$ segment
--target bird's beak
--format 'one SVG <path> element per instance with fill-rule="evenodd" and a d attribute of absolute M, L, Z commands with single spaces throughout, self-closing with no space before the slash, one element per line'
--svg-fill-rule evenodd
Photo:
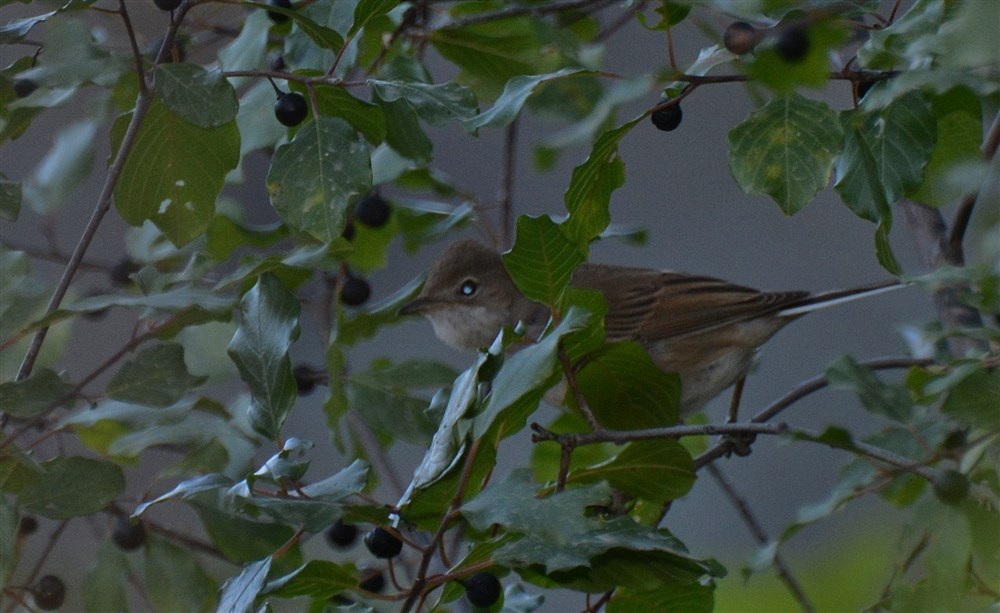
<path fill-rule="evenodd" d="M 413 300 L 405 304 L 397 310 L 397 315 L 399 316 L 418 315 L 426 313 L 426 311 L 430 309 L 434 301 L 430 300 L 425 297 L 418 297 Z"/>

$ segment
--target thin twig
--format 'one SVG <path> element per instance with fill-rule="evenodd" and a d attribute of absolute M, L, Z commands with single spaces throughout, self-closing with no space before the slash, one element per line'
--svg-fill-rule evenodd
<path fill-rule="evenodd" d="M 969 193 L 962 197 L 958 210 L 953 221 L 948 241 L 949 256 L 959 262 L 964 261 L 963 246 L 964 237 L 974 209 L 979 194 L 978 190 Z M 983 159 L 988 164 L 993 160 L 1000 145 L 1000 112 L 995 117 L 981 148 Z"/>
<path fill-rule="evenodd" d="M 720 468 L 712 464 L 707 467 L 710 474 L 715 480 L 738 513 L 759 545 L 764 546 L 770 542 L 770 538 L 753 512 L 747 500 L 736 489 Z M 811 613 L 815 610 L 800 584 L 792 574 L 780 553 L 774 552 L 772 563 L 779 577 L 784 583 L 804 612 Z"/>
<path fill-rule="evenodd" d="M 503 237 L 504 247 L 508 246 L 512 243 L 513 221 L 513 190 L 516 173 L 516 154 L 518 131 L 518 118 L 516 117 L 505 129 L 504 156 L 504 163 L 502 167 L 500 197 Z"/>
<path fill-rule="evenodd" d="M 567 386 L 573 395 L 574 399 L 592 431 L 596 433 L 605 431 L 598 421 L 590 408 L 588 403 L 578 384 L 572 364 L 564 348 L 561 344 L 558 348 L 558 355 L 563 371 Z"/>
<path fill-rule="evenodd" d="M 148 89 L 145 72 L 143 68 L 142 55 L 137 43 L 135 32 L 128 14 L 125 0 L 119 0 L 119 12 L 123 21 L 131 48 L 137 76 L 139 91 L 148 94 Z"/>

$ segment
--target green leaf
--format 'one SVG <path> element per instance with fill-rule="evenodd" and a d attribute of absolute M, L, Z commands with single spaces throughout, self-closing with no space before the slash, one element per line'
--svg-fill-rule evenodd
<path fill-rule="evenodd" d="M 218 610 L 236 613 L 248 613 L 255 610 L 254 605 L 257 596 L 262 589 L 271 565 L 272 558 L 268 556 L 260 560 L 246 565 L 242 570 L 240 574 L 227 580 L 222 588 Z"/>
<path fill-rule="evenodd" d="M 203 492 L 217 490 L 223 488 L 229 488 L 234 484 L 233 479 L 221 474 L 214 473 L 183 481 L 168 492 L 152 500 L 138 504 L 131 517 L 138 517 L 152 505 L 177 498 L 186 499 Z"/>
<path fill-rule="evenodd" d="M 0 500 L 0 586 L 5 588 L 16 567 L 18 559 L 17 542 L 20 521 L 15 506 L 7 496 L 2 496 Z M 0 485 L 4 486 L 4 492 L 9 491 L 7 480 L 0 476 Z M 14 462 L 8 461 L 3 472 L 7 472 Z"/>
<path fill-rule="evenodd" d="M 109 611 L 128 611 L 128 606 L 126 590 L 129 567 L 125 554 L 111 540 L 104 540 L 98 547 L 95 566 L 87 575 L 83 583 L 82 592 L 86 613 L 105 613 Z"/>
<path fill-rule="evenodd" d="M 605 480 L 613 487 L 630 495 L 661 503 L 679 498 L 688 492 L 694 483 L 695 477 L 691 456 L 677 441 L 668 439 L 655 441 L 641 441 L 630 443 L 614 458 L 601 464 L 571 472 L 567 481 L 571 483 L 590 483 Z"/>
<path fill-rule="evenodd" d="M 888 206 L 902 198 L 906 192 L 916 189 L 922 183 L 924 170 L 935 144 L 936 134 L 935 118 L 923 93 L 913 93 L 899 99 L 883 109 L 866 114 L 846 110 L 841 116 L 846 134 L 844 149 L 837 163 L 835 187 L 841 198 L 858 216 L 871 221 L 878 221 L 887 215 Z"/>
<path fill-rule="evenodd" d="M 94 120 L 85 120 L 73 124 L 61 130 L 55 140 L 52 147 L 43 159 L 38 163 L 32 176 L 24 186 L 23 193 L 24 198 L 36 212 L 45 214 L 53 213 L 64 205 L 68 198 L 76 191 L 89 175 L 93 164 L 95 137 L 99 123 Z"/>
<path fill-rule="evenodd" d="M 1000 428 L 1000 413 L 997 409 L 1000 404 L 1000 368 L 978 370 L 964 379 L 950 391 L 941 408 L 942 412 L 965 424 L 989 431 Z"/>
<path fill-rule="evenodd" d="M 442 28 L 434 30 L 430 37 L 431 43 L 443 57 L 462 68 L 469 80 L 499 87 L 514 76 L 539 73 L 539 67 L 544 71 L 547 66 L 539 66 L 538 61 L 542 57 L 540 43 L 535 25 L 530 18 L 518 17 L 458 28 Z"/>
<path fill-rule="evenodd" d="M 142 123 L 115 190 L 115 204 L 122 217 L 134 227 L 150 219 L 174 245 L 182 246 L 200 235 L 207 229 L 214 214 L 215 202 L 228 171 L 236 167 L 239 160 L 239 134 L 235 122 L 209 129 L 196 126 L 176 115 L 158 100 L 154 100 Z M 112 130 L 112 141 L 120 144 L 132 116 L 126 114 L 116 122 Z"/>
<path fill-rule="evenodd" d="M 363 138 L 341 119 L 326 117 L 319 117 L 299 128 L 293 141 L 278 148 L 273 157 L 267 180 L 267 185 L 272 203 L 278 213 L 291 227 L 311 235 L 324 242 L 332 241 L 342 234 L 349 206 L 371 190 L 371 167 L 368 149 Z"/>
<path fill-rule="evenodd" d="M 902 274 L 903 270 L 893 253 L 889 236 L 891 224 L 891 220 L 887 218 L 879 222 L 876 229 L 875 237 L 877 258 L 880 264 L 890 273 L 897 276 Z"/>
<path fill-rule="evenodd" d="M 107 385 L 106 392 L 109 397 L 119 401 L 158 407 L 165 407 L 173 404 L 185 396 L 187 392 L 205 382 L 208 377 L 195 377 L 188 372 L 184 360 L 184 351 L 181 345 L 174 343 L 163 343 L 142 350 L 134 359 L 125 363 Z"/>
<path fill-rule="evenodd" d="M 652 361 L 645 349 L 632 342 L 623 342 L 611 345 L 588 358 L 578 376 L 578 382 L 591 410 L 599 422 L 607 428 L 618 430 L 640 429 L 677 424 L 680 393 L 680 383 L 676 375 L 662 372 Z"/>
<path fill-rule="evenodd" d="M 297 27 L 319 48 L 337 52 L 344 46 L 344 38 L 335 30 L 318 23 L 306 15 L 304 11 L 291 8 L 285 8 L 266 3 L 243 1 L 243 5 L 268 11 L 283 15 L 292 19 Z"/>
<path fill-rule="evenodd" d="M 844 356 L 827 367 L 825 375 L 833 388 L 855 391 L 864 407 L 870 412 L 904 423 L 910 420 L 912 412 L 912 402 L 906 387 L 884 384 L 871 370 L 861 366 L 849 356 Z"/>
<path fill-rule="evenodd" d="M 0 221 L 13 222 L 17 221 L 20 211 L 23 195 L 22 185 L 18 182 L 8 181 L 2 173 L 0 173 Z"/>
<path fill-rule="evenodd" d="M 518 218 L 515 242 L 511 250 L 502 256 L 504 265 L 520 291 L 528 298 L 552 306 L 559 305 L 563 292 L 568 285 L 577 266 L 585 260 L 586 246 L 573 242 L 563 233 L 562 226 L 556 224 L 547 216 L 536 217 L 522 216 Z"/>
<path fill-rule="evenodd" d="M 219 127 L 236 119 L 239 103 L 233 87 L 220 71 L 209 72 L 197 65 L 185 63 L 158 64 L 156 71 L 156 91 L 168 108 L 189 123 L 205 128 Z"/>
<path fill-rule="evenodd" d="M 293 598 L 303 596 L 308 596 L 314 599 L 326 601 L 343 592 L 356 588 L 358 581 L 357 572 L 353 565 L 342 565 L 326 560 L 311 560 L 305 565 L 289 574 L 269 582 L 264 589 L 264 594 L 281 598 Z"/>
<path fill-rule="evenodd" d="M 481 413 L 476 418 L 474 434 L 477 438 L 487 433 L 495 424 L 503 419 L 507 436 L 523 428 L 523 421 L 535 409 L 545 391 L 561 378 L 557 351 L 564 336 L 585 329 L 593 322 L 593 315 L 577 307 L 571 307 L 556 327 L 547 334 L 538 342 L 519 351 L 507 359 L 492 383 L 492 390 Z"/>
<path fill-rule="evenodd" d="M 367 82 L 373 86 L 380 99 L 388 102 L 407 101 L 421 118 L 431 124 L 439 124 L 454 120 L 463 123 L 477 114 L 477 101 L 474 93 L 462 85 L 452 82 L 441 84 L 429 84 L 416 81 L 390 81 L 371 79 Z"/>
<path fill-rule="evenodd" d="M 65 398 L 74 386 L 61 378 L 58 374 L 48 368 L 36 370 L 28 379 L 17 381 L 10 381 L 0 384 L 0 404 L 3 408 L 4 413 L 17 417 L 27 418 L 33 416 L 55 406 L 55 403 Z"/>
<path fill-rule="evenodd" d="M 38 15 L 12 20 L 0 28 L 0 44 L 14 44 L 26 37 L 30 30 L 40 23 L 42 23 L 51 17 L 57 14 L 58 11 L 52 11 Z"/>
<path fill-rule="evenodd" d="M 370 21 L 375 18 L 389 12 L 399 4 L 400 0 L 358 0 L 354 10 L 354 18 L 350 29 L 347 34 L 348 38 L 352 37 Z"/>
<path fill-rule="evenodd" d="M 512 122 L 517 116 L 525 102 L 540 84 L 571 75 L 588 74 L 592 73 L 576 68 L 566 68 L 548 74 L 517 76 L 507 82 L 501 95 L 490 109 L 466 120 L 463 124 L 466 130 L 472 131 L 485 127 L 502 127 Z"/>
<path fill-rule="evenodd" d="M 950 181 L 949 172 L 959 164 L 979 159 L 983 128 L 980 100 L 968 88 L 955 88 L 945 93 L 931 97 L 931 108 L 935 118 L 937 138 L 925 170 L 922 183 L 915 191 L 907 194 L 910 199 L 932 206 L 943 206 L 963 194 L 962 186 Z"/>
<path fill-rule="evenodd" d="M 385 115 L 381 107 L 375 104 L 358 99 L 348 92 L 344 87 L 321 85 L 313 86 L 316 97 L 319 114 L 342 118 L 365 137 L 370 143 L 376 144 L 382 142 L 386 137 L 387 132 Z M 293 89 L 300 89 L 293 86 Z"/>
<path fill-rule="evenodd" d="M 606 608 L 607 613 L 627 613 L 635 611 L 683 611 L 687 613 L 711 613 L 714 609 L 714 587 L 709 585 L 692 584 L 666 589 L 661 588 L 647 591 L 625 589 L 616 591 Z"/>
<path fill-rule="evenodd" d="M 124 491 L 125 481 L 121 468 L 112 463 L 75 456 L 66 456 L 42 463 L 45 473 L 27 484 L 21 492 L 19 499 L 20 506 L 26 513 L 35 513 L 53 519 L 65 519 L 93 514 L 101 510 Z"/>
<path fill-rule="evenodd" d="M 823 102 L 813 101 L 794 94 L 776 98 L 753 113 L 729 133 L 729 163 L 731 174 L 746 193 L 763 193 L 771 196 L 784 212 L 790 215 L 796 213 L 828 182 L 843 135 L 835 113 Z"/>
<path fill-rule="evenodd" d="M 604 133 L 598 138 L 588 159 L 582 164 L 574 169 L 571 180 L 564 197 L 570 215 L 564 224 L 564 231 L 567 236 L 581 244 L 586 244 L 598 237 L 607 227 L 610 221 L 610 213 L 609 208 L 611 193 L 625 182 L 624 164 L 618 155 L 618 145 L 621 140 L 643 117 L 639 117 L 615 129 Z"/>
<path fill-rule="evenodd" d="M 294 296 L 274 277 L 268 274 L 261 276 L 257 284 L 245 295 L 241 305 L 242 317 L 240 325 L 229 346 L 228 352 L 240 371 L 241 377 L 250 387 L 252 401 L 249 411 L 250 425 L 260 434 L 270 439 L 277 437 L 296 398 L 296 385 L 291 370 L 289 347 L 298 338 L 300 305 Z"/>
<path fill-rule="evenodd" d="M 122 56 L 112 54 L 109 48 L 98 41 L 90 25 L 84 20 L 61 15 L 45 22 L 45 52 L 36 66 L 20 74 L 24 78 L 29 78 L 46 87 L 61 87 L 70 88 L 89 82 L 104 86 L 112 85 L 124 70 L 131 69 Z"/>
<path fill-rule="evenodd" d="M 830 53 L 843 43 L 849 32 L 846 23 L 841 19 L 828 19 L 826 20 L 813 20 L 806 30 L 810 43 L 805 57 L 796 62 L 786 61 L 769 42 L 780 40 L 780 34 L 767 37 L 749 58 L 747 73 L 754 81 L 762 83 L 778 93 L 789 93 L 799 86 L 820 88 L 828 82 L 830 71 Z"/>
<path fill-rule="evenodd" d="M 392 102 L 384 101 L 375 94 L 374 99 L 382 109 L 385 117 L 386 127 L 385 142 L 393 148 L 398 154 L 419 164 L 426 164 L 430 162 L 433 146 L 432 142 L 420 127 L 418 115 L 409 103 L 403 100 Z"/>
<path fill-rule="evenodd" d="M 425 446 L 438 428 L 435 417 L 427 413 L 428 399 L 413 394 L 415 389 L 438 388 L 449 386 L 456 375 L 451 369 L 432 362 L 410 361 L 395 365 L 385 362 L 375 362 L 369 371 L 351 374 L 344 384 L 350 406 L 374 429 L 398 439 Z"/>
<path fill-rule="evenodd" d="M 144 551 L 144 584 L 147 597 L 156 611 L 165 613 L 177 611 L 196 612 L 206 612 L 214 609 L 217 599 L 215 583 L 188 550 L 157 535 L 149 535 Z"/>
<path fill-rule="evenodd" d="M 192 505 L 212 542 L 227 559 L 239 563 L 247 563 L 261 558 L 277 550 L 294 536 L 295 530 L 288 526 L 275 523 L 258 522 L 218 510 L 205 504 L 197 503 Z"/>

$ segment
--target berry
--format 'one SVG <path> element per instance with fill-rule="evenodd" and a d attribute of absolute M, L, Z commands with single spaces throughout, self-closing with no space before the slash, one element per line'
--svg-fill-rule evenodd
<path fill-rule="evenodd" d="M 865 80 L 857 83 L 856 88 L 856 96 L 857 100 L 862 100 L 865 96 L 876 82 L 877 81 L 871 80 Z"/>
<path fill-rule="evenodd" d="M 300 94 L 293 92 L 280 93 L 274 106 L 274 110 L 275 116 L 279 122 L 286 126 L 292 127 L 301 123 L 306 117 L 308 113 L 308 106 L 304 97 Z"/>
<path fill-rule="evenodd" d="M 347 548 L 355 542 L 358 531 L 356 526 L 352 524 L 346 524 L 342 520 L 338 520 L 327 530 L 326 535 L 327 541 L 333 546 L 341 548 Z"/>
<path fill-rule="evenodd" d="M 652 123 L 660 130 L 665 131 L 674 131 L 680 124 L 683 117 L 682 109 L 678 103 L 657 110 L 652 113 L 651 118 Z"/>
<path fill-rule="evenodd" d="M 13 83 L 13 90 L 16 97 L 21 98 L 27 97 L 37 89 L 38 85 L 35 81 L 27 78 L 16 79 Z"/>
<path fill-rule="evenodd" d="M 172 11 L 178 8 L 181 3 L 181 0 L 153 0 L 156 7 L 164 11 Z"/>
<path fill-rule="evenodd" d="M 280 24 L 288 21 L 289 17 L 283 14 L 273 11 L 268 11 L 268 17 L 275 23 Z M 288 9 L 292 9 L 291 0 L 268 0 L 267 4 L 273 7 Z"/>
<path fill-rule="evenodd" d="M 304 364 L 299 364 L 294 367 L 292 372 L 296 382 L 298 394 L 301 396 L 309 395 L 314 389 L 317 382 L 317 376 L 322 373 L 314 369 L 308 365 Z"/>
<path fill-rule="evenodd" d="M 122 517 L 118 521 L 113 531 L 112 538 L 115 544 L 124 551 L 132 551 L 142 547 L 146 540 L 146 532 L 143 523 L 140 521 L 133 522 L 127 518 Z"/>
<path fill-rule="evenodd" d="M 502 590 L 500 581 L 493 574 L 486 572 L 480 572 L 473 575 L 465 581 L 466 595 L 470 603 L 478 607 L 489 607 L 496 603 L 500 596 Z"/>
<path fill-rule="evenodd" d="M 363 224 L 372 228 L 380 228 L 386 224 L 391 214 L 391 208 L 388 202 L 378 195 L 374 194 L 366 197 L 359 201 L 355 208 L 355 218 Z"/>
<path fill-rule="evenodd" d="M 25 516 L 20 518 L 18 528 L 18 535 L 25 536 L 32 534 L 38 530 L 38 522 L 36 518 L 32 516 Z"/>
<path fill-rule="evenodd" d="M 52 575 L 42 576 L 31 590 L 33 594 L 36 606 L 40 609 L 45 610 L 54 610 L 60 607 L 64 601 L 66 588 L 64 583 L 59 577 Z"/>
<path fill-rule="evenodd" d="M 340 299 L 343 304 L 350 306 L 358 306 L 365 303 L 370 296 L 371 290 L 369 283 L 363 278 L 357 277 L 348 273 L 341 289 Z"/>
<path fill-rule="evenodd" d="M 968 430 L 966 429 L 958 429 L 950 432 L 945 438 L 941 445 L 942 448 L 949 451 L 960 450 L 966 447 Z"/>
<path fill-rule="evenodd" d="M 385 579 L 383 573 L 376 569 L 364 569 L 360 572 L 361 579 L 359 583 L 359 588 L 366 591 L 374 593 L 379 593 L 384 589 L 385 583 Z"/>
<path fill-rule="evenodd" d="M 139 270 L 140 266 L 129 258 L 125 256 L 116 263 L 108 272 L 109 277 L 114 284 L 120 286 L 128 286 L 132 284 L 131 275 Z"/>
<path fill-rule="evenodd" d="M 775 45 L 776 51 L 783 60 L 790 63 L 796 63 L 802 61 L 807 55 L 811 45 L 808 33 L 803 27 L 797 26 L 785 28 L 781 33 Z"/>
<path fill-rule="evenodd" d="M 939 500 L 947 504 L 957 504 L 964 500 L 968 492 L 970 485 L 967 477 L 963 474 L 955 470 L 945 470 L 936 475 L 933 481 L 933 489 L 935 494 Z"/>
<path fill-rule="evenodd" d="M 364 539 L 364 543 L 368 549 L 376 558 L 387 559 L 393 558 L 399 555 L 402 549 L 402 541 L 389 531 L 379 527 L 372 530 L 365 535 Z"/>
<path fill-rule="evenodd" d="M 723 34 L 723 41 L 725 48 L 734 54 L 739 55 L 745 54 L 754 49 L 757 39 L 756 34 L 756 30 L 751 24 L 741 21 L 737 21 L 728 25 Z"/>

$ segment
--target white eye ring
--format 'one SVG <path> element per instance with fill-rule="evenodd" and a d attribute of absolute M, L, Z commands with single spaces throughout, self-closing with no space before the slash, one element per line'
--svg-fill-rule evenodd
<path fill-rule="evenodd" d="M 471 297 L 477 292 L 478 288 L 478 284 L 475 280 L 471 279 L 467 279 L 462 282 L 460 289 L 460 294 L 466 297 Z"/>

